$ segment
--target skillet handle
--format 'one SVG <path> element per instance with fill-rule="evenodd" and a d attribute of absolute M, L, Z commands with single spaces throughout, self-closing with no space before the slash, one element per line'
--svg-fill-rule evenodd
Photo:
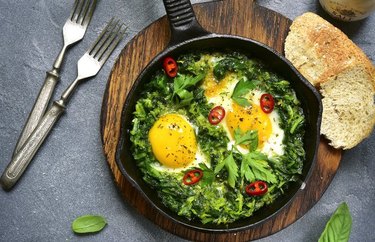
<path fill-rule="evenodd" d="M 207 31 L 199 24 L 196 18 L 194 11 L 190 2 L 190 0 L 163 0 L 164 6 L 166 10 L 170 26 L 171 32 L 171 37 L 169 45 L 174 45 L 193 38 L 208 35 L 211 33 Z"/>

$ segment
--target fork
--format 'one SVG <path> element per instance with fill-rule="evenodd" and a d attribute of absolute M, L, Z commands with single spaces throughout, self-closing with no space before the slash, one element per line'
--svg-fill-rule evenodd
<path fill-rule="evenodd" d="M 28 165 L 56 123 L 64 112 L 72 94 L 80 83 L 87 78 L 95 76 L 99 71 L 123 37 L 126 30 L 118 20 L 111 19 L 111 20 L 88 51 L 80 58 L 77 64 L 78 73 L 76 78 L 62 94 L 60 99 L 54 102 L 50 108 L 43 117 L 29 137 L 10 163 L 9 163 L 0 180 L 4 189 L 10 190 L 22 175 Z"/>
<path fill-rule="evenodd" d="M 65 23 L 63 29 L 63 39 L 64 43 L 53 65 L 53 70 L 47 71 L 45 80 L 27 120 L 19 138 L 13 153 L 13 157 L 18 153 L 20 149 L 43 116 L 46 110 L 59 78 L 59 76 L 61 65 L 68 47 L 81 40 L 84 36 L 95 9 L 97 0 L 76 0 L 69 17 Z"/>

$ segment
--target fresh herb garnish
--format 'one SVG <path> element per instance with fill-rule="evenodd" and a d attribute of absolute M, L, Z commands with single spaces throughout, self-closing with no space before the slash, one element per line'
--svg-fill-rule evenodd
<path fill-rule="evenodd" d="M 101 231 L 106 225 L 107 223 L 105 219 L 101 216 L 97 215 L 84 215 L 75 219 L 72 224 L 72 230 L 76 233 L 82 234 L 85 233 L 92 233 Z"/>
<path fill-rule="evenodd" d="M 234 138 L 237 146 L 238 145 L 244 145 L 248 146 L 249 151 L 251 152 L 256 150 L 258 146 L 258 131 L 256 130 L 250 130 L 243 133 L 240 128 L 236 128 L 234 132 Z"/>
<path fill-rule="evenodd" d="M 254 151 L 247 154 L 243 155 L 240 172 L 242 177 L 244 176 L 248 181 L 261 180 L 271 183 L 276 183 L 277 179 L 267 161 L 268 160 L 267 156 L 258 151 Z"/>
<path fill-rule="evenodd" d="M 195 76 L 185 75 L 177 75 L 174 79 L 174 87 L 173 98 L 176 94 L 180 99 L 180 104 L 181 106 L 189 104 L 193 98 L 193 92 L 188 90 L 189 88 L 194 86 L 205 77 L 206 73 L 201 73 Z"/>
<path fill-rule="evenodd" d="M 272 183 L 276 183 L 277 179 L 273 172 L 268 163 L 268 157 L 262 153 L 257 151 L 256 150 L 258 146 L 258 134 L 257 130 L 251 130 L 243 133 L 239 128 L 236 128 L 234 134 L 236 145 L 247 145 L 249 150 L 249 154 L 244 154 L 243 157 L 240 170 L 241 178 L 245 177 L 248 181 L 261 180 L 266 181 Z"/>
<path fill-rule="evenodd" d="M 214 172 L 216 174 L 220 172 L 225 165 L 227 172 L 228 170 L 228 184 L 233 188 L 235 187 L 235 183 L 238 176 L 238 167 L 233 157 L 233 155 L 231 152 L 230 155 L 229 155 L 216 166 Z"/>
<path fill-rule="evenodd" d="M 242 97 L 257 86 L 256 82 L 247 80 L 248 79 L 242 78 L 236 85 L 233 91 L 232 96 L 231 98 L 238 104 L 241 106 L 245 107 L 250 106 L 250 103 L 248 99 L 244 97 Z"/>
<path fill-rule="evenodd" d="M 205 163 L 200 163 L 199 166 L 202 170 L 204 174 L 204 175 L 201 180 L 201 183 L 199 183 L 203 186 L 211 185 L 215 178 L 215 175 L 213 170 L 208 168 Z"/>
<path fill-rule="evenodd" d="M 346 242 L 349 240 L 352 224 L 352 218 L 349 209 L 348 205 L 344 202 L 338 206 L 338 207 L 332 216 L 329 220 L 323 232 L 320 237 L 318 242 Z"/>
<path fill-rule="evenodd" d="M 241 179 L 245 177 L 247 181 L 261 180 L 266 181 L 272 183 L 276 183 L 277 179 L 271 168 L 268 163 L 268 157 L 262 153 L 256 150 L 258 145 L 258 135 L 257 131 L 249 131 L 242 133 L 238 127 L 234 134 L 236 145 L 244 144 L 250 146 L 249 150 L 250 152 L 246 154 L 241 154 L 242 158 L 240 168 L 240 175 Z M 236 162 L 233 156 L 234 149 L 239 153 L 237 149 L 234 148 L 230 154 L 221 162 L 215 167 L 214 173 L 217 174 L 225 167 L 228 173 L 228 184 L 233 188 L 235 185 L 236 180 L 239 175 L 238 172 L 238 167 Z"/>

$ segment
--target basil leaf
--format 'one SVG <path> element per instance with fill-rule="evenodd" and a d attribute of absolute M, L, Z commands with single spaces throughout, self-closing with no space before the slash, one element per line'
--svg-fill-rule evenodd
<path fill-rule="evenodd" d="M 242 97 L 244 95 L 248 93 L 248 92 L 256 87 L 256 83 L 252 81 L 248 81 L 248 80 L 244 78 L 245 79 L 241 79 L 236 85 L 233 91 L 232 96 L 231 98 L 238 104 L 241 106 L 245 107 L 250 105 L 250 103 L 246 98 Z"/>
<path fill-rule="evenodd" d="M 106 225 L 107 223 L 105 219 L 101 216 L 97 215 L 84 215 L 82 216 L 77 218 L 73 221 L 72 226 L 72 230 L 76 233 L 92 233 L 101 231 Z"/>
<path fill-rule="evenodd" d="M 247 107 L 250 106 L 250 102 L 248 101 L 249 100 L 243 97 L 238 97 L 232 96 L 232 99 L 238 104 L 243 107 Z"/>
<path fill-rule="evenodd" d="M 344 202 L 345 203 L 341 203 L 332 216 L 328 222 L 324 230 L 319 239 L 319 242 L 329 242 L 333 241 L 338 242 L 346 242 L 349 240 L 352 224 L 352 218 L 347 204 Z"/>

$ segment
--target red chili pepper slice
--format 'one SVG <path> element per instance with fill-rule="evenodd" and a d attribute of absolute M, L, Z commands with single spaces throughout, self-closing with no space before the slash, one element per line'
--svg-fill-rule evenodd
<path fill-rule="evenodd" d="M 215 125 L 216 125 L 222 121 L 225 116 L 225 110 L 224 108 L 220 106 L 215 106 L 210 112 L 208 116 L 208 121 L 209 119 L 210 124 Z"/>
<path fill-rule="evenodd" d="M 268 190 L 268 184 L 263 181 L 255 181 L 246 186 L 245 190 L 248 195 L 253 196 L 260 196 L 265 194 Z"/>
<path fill-rule="evenodd" d="M 201 179 L 203 175 L 203 171 L 199 169 L 194 169 L 196 170 L 192 170 L 186 173 L 183 178 L 183 183 L 186 185 L 192 185 L 196 183 Z"/>
<path fill-rule="evenodd" d="M 270 94 L 262 94 L 260 100 L 260 106 L 263 112 L 266 113 L 271 113 L 273 111 L 275 103 L 273 96 Z"/>
<path fill-rule="evenodd" d="M 163 61 L 163 68 L 168 76 L 172 78 L 176 76 L 177 75 L 178 67 L 177 62 L 171 57 L 166 57 Z"/>

